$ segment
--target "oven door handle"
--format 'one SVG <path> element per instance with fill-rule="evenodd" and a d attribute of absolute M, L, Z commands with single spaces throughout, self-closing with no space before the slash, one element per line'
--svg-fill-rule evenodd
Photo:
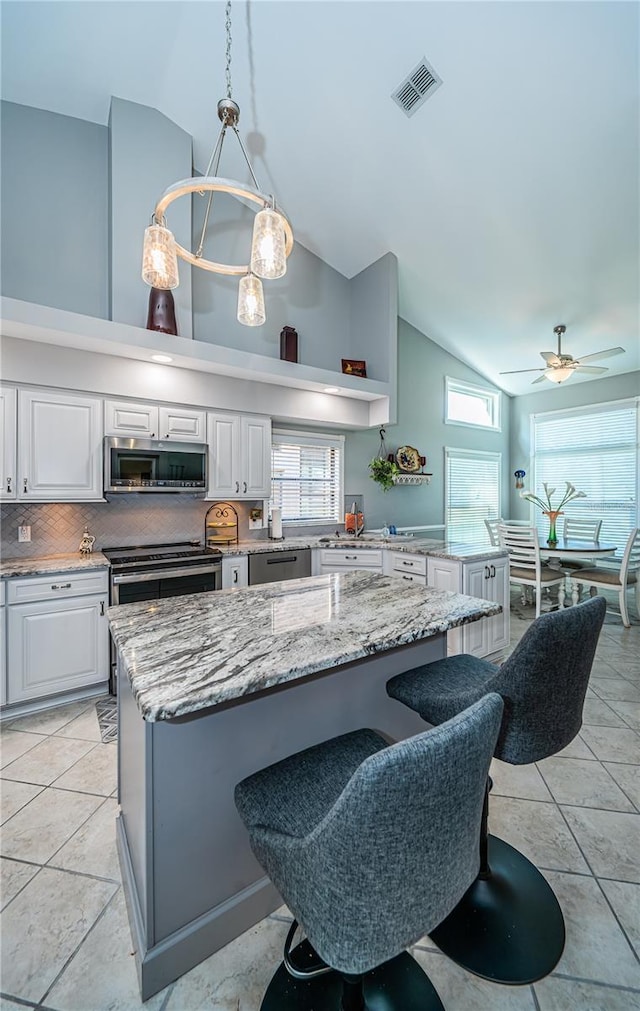
<path fill-rule="evenodd" d="M 190 566 L 182 568 L 163 569 L 134 573 L 125 573 L 112 576 L 111 584 L 116 585 L 162 580 L 191 575 L 198 575 L 221 572 L 221 563 L 207 564 L 200 566 Z"/>

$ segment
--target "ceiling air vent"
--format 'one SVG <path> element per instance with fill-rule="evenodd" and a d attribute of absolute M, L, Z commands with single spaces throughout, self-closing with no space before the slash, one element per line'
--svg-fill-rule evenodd
<path fill-rule="evenodd" d="M 421 107 L 428 97 L 441 85 L 442 81 L 433 68 L 426 60 L 422 59 L 416 67 L 392 94 L 392 98 L 401 109 L 410 117 Z"/>

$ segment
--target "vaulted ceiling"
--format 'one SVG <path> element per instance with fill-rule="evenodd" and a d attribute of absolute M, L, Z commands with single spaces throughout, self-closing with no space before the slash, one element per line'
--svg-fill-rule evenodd
<path fill-rule="evenodd" d="M 577 357 L 621 344 L 627 353 L 603 363 L 611 375 L 640 368 L 639 5 L 626 2 L 404 2 L 400 0 L 253 0 L 232 5 L 232 95 L 241 106 L 241 131 L 248 143 L 262 190 L 274 191 L 291 219 L 297 239 L 349 277 L 390 249 L 399 257 L 400 314 L 418 329 L 511 393 L 528 393 L 534 374 L 499 376 L 500 370 L 542 366 L 538 351 L 555 350 L 554 325 L 567 324 L 563 349 Z M 225 92 L 224 3 L 218 1 L 15 2 L 2 2 L 2 96 L 8 100 L 106 124 L 111 94 L 157 108 L 193 135 L 196 167 L 204 171 L 218 128 L 216 105 Z M 410 118 L 393 103 L 391 93 L 424 57 L 444 82 Z M 41 152 L 44 186 L 47 153 Z"/>

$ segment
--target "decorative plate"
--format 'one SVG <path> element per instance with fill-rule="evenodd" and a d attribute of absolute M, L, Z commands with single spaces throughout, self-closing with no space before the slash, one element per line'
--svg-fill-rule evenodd
<path fill-rule="evenodd" d="M 416 448 L 409 446 L 400 446 L 396 452 L 396 461 L 401 471 L 406 472 L 416 472 L 420 470 L 420 456 Z"/>

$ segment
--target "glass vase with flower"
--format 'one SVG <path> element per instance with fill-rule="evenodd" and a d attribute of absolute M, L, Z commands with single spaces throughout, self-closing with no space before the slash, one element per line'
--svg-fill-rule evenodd
<path fill-rule="evenodd" d="M 558 516 L 563 515 L 562 509 L 569 502 L 579 498 L 586 498 L 586 492 L 576 490 L 575 486 L 571 482 L 565 481 L 566 488 L 563 496 L 557 506 L 552 506 L 551 497 L 555 492 L 555 488 L 549 488 L 547 482 L 543 482 L 544 493 L 546 501 L 529 491 L 520 491 L 520 497 L 538 506 L 549 519 L 549 531 L 546 543 L 550 546 L 556 545 L 558 539 L 556 527 Z"/>

